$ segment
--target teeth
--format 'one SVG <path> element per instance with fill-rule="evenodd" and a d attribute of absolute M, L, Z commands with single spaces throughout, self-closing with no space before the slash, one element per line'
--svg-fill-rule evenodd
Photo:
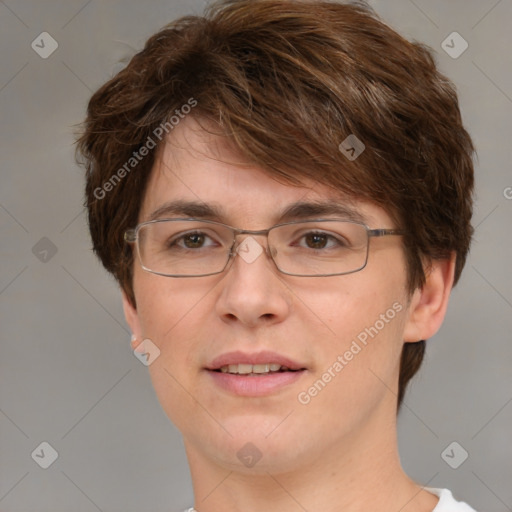
<path fill-rule="evenodd" d="M 222 366 L 219 370 L 223 373 L 240 374 L 244 375 L 255 374 L 263 374 L 272 372 L 276 372 L 280 370 L 284 371 L 289 370 L 289 368 L 275 363 L 266 363 L 264 364 L 258 364 L 254 365 L 248 364 L 234 364 Z"/>
<path fill-rule="evenodd" d="M 237 373 L 242 374 L 247 374 L 252 373 L 252 365 L 248 364 L 239 364 Z M 231 366 L 233 365 L 230 365 L 230 372 L 231 370 Z"/>
<path fill-rule="evenodd" d="M 258 365 L 253 365 L 252 373 L 260 373 L 258 374 L 264 373 L 268 373 L 269 371 L 269 364 L 256 364 Z"/>

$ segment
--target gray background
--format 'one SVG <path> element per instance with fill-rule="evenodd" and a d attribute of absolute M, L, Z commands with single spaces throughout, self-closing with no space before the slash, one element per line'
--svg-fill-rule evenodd
<path fill-rule="evenodd" d="M 73 127 L 83 119 L 86 103 L 92 92 L 121 67 L 118 61 L 142 46 L 146 38 L 175 16 L 202 11 L 203 1 L 73 0 L 6 0 L 0 3 L 1 232 L 0 305 L 1 352 L 0 423 L 0 510 L 8 512 L 174 511 L 192 504 L 192 490 L 180 436 L 158 405 L 146 368 L 130 352 L 130 333 L 123 319 L 119 290 L 92 255 L 83 209 L 83 171 L 73 163 Z M 401 454 L 404 467 L 415 480 L 432 487 L 448 487 L 482 512 L 512 511 L 512 343 L 512 291 L 510 218 L 512 213 L 511 132 L 512 103 L 511 48 L 512 1 L 508 0 L 388 0 L 371 2 L 384 19 L 406 36 L 433 46 L 441 69 L 458 85 L 464 118 L 478 148 L 475 241 L 462 279 L 453 294 L 447 318 L 439 334 L 429 341 L 427 362 L 409 392 L 399 423 Z M 440 45 L 452 31 L 458 31 L 470 46 L 457 60 L 449 56 Z M 470 455 L 458 469 L 451 469 L 440 455 L 451 442 L 457 441 Z M 43 60 L 30 46 L 42 31 L 49 32 L 60 46 L 51 56 Z M 30 456 L 43 440 L 58 452 L 58 459 L 45 471 Z M 461 456 L 462 450 L 456 447 L 452 460 Z"/>

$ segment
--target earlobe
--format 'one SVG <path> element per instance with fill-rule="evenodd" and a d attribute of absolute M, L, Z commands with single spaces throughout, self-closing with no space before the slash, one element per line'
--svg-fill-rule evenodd
<path fill-rule="evenodd" d="M 138 341 L 139 343 L 142 338 L 142 332 L 139 319 L 137 310 L 135 306 L 130 302 L 124 291 L 122 291 L 122 297 L 123 309 L 126 321 L 128 324 L 132 332 L 132 345 Z"/>
<path fill-rule="evenodd" d="M 425 340 L 433 336 L 439 329 L 444 319 L 446 312 L 449 299 L 453 284 L 456 254 L 454 252 L 449 259 L 440 260 L 436 260 L 432 262 L 426 274 L 426 281 L 422 288 L 415 291 L 411 299 L 408 311 L 408 318 L 404 330 L 404 342 L 416 342 L 421 340 Z"/>

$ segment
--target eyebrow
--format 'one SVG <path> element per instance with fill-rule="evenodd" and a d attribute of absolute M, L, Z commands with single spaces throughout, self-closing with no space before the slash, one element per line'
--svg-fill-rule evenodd
<path fill-rule="evenodd" d="M 315 201 L 309 202 L 301 201 L 290 204 L 277 215 L 276 223 L 282 223 L 297 220 L 320 218 L 324 216 L 334 216 L 348 220 L 368 224 L 368 219 L 359 211 L 349 204 L 345 203 L 330 200 L 326 201 Z M 149 216 L 148 221 L 166 218 L 174 216 L 212 220 L 220 222 L 226 222 L 225 216 L 222 212 L 222 208 L 216 204 L 195 201 L 177 200 L 165 203 L 153 211 Z"/>

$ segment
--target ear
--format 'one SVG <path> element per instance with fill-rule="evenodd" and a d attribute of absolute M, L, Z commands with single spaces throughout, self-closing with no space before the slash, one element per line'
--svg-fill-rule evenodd
<path fill-rule="evenodd" d="M 444 319 L 447 308 L 449 298 L 453 284 L 456 256 L 454 252 L 449 259 L 439 260 L 434 260 L 426 270 L 426 281 L 423 287 L 419 288 L 414 292 L 409 305 L 408 312 L 408 317 L 404 331 L 404 342 L 414 342 L 427 339 L 433 336 L 439 329 Z"/>
<path fill-rule="evenodd" d="M 135 346 L 139 344 L 142 340 L 142 331 L 136 307 L 130 302 L 126 295 L 124 291 L 122 291 L 122 299 L 123 307 L 125 318 L 133 334 L 132 337 L 132 348 L 135 349 Z"/>

